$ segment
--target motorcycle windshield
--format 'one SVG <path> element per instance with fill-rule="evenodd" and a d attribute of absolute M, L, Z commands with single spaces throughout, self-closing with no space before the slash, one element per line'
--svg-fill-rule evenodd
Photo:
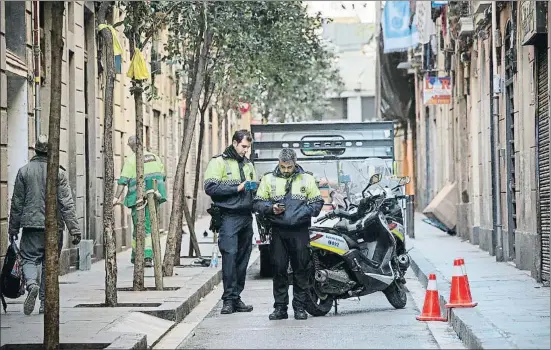
<path fill-rule="evenodd" d="M 382 175 L 381 186 L 391 186 L 394 182 L 396 185 L 398 180 L 393 179 L 393 161 L 388 159 L 376 158 L 365 158 L 367 159 L 349 160 L 304 160 L 300 162 L 304 169 L 313 173 L 326 204 L 330 204 L 333 200 L 330 195 L 332 191 L 336 191 L 340 196 L 349 198 L 353 203 L 356 202 L 355 197 L 361 198 L 361 192 L 368 184 L 371 176 L 377 173 Z"/>

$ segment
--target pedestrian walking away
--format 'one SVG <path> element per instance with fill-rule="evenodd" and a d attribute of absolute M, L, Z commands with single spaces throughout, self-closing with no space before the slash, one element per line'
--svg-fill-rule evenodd
<path fill-rule="evenodd" d="M 311 224 L 311 218 L 319 215 L 324 203 L 315 179 L 311 174 L 304 171 L 301 166 L 297 164 L 297 157 L 295 151 L 286 147 L 279 153 L 279 163 L 273 172 L 267 174 L 262 177 L 254 202 L 253 209 L 267 219 L 271 225 L 272 234 L 270 247 L 274 266 L 273 286 L 274 304 L 274 312 L 268 316 L 270 320 L 288 319 L 287 307 L 289 303 L 288 288 L 288 265 L 290 261 L 293 272 L 293 299 L 292 303 L 295 319 L 301 320 L 308 319 L 304 307 L 306 301 L 309 282 L 307 270 L 310 261 L 309 248 L 309 234 L 308 230 Z"/>
<path fill-rule="evenodd" d="M 19 169 L 16 177 L 12 196 L 8 231 L 11 238 L 17 241 L 21 229 L 22 233 L 20 245 L 20 253 L 22 264 L 23 275 L 26 281 L 27 296 L 24 305 L 24 315 L 30 315 L 34 309 L 37 295 L 39 295 L 40 304 L 39 313 L 44 313 L 45 289 L 45 202 L 46 194 L 48 138 L 44 135 L 40 135 L 35 145 L 35 155 L 28 164 Z M 57 183 L 58 223 L 58 254 L 60 254 L 63 244 L 63 232 L 66 225 L 73 239 L 72 244 L 77 245 L 81 239 L 81 231 L 78 223 L 74 201 L 66 172 L 64 168 L 60 166 Z M 40 283 L 38 281 L 38 272 L 41 264 L 42 269 Z"/>
<path fill-rule="evenodd" d="M 222 296 L 223 304 L 221 314 L 230 314 L 234 312 L 250 312 L 254 309 L 252 305 L 247 305 L 242 301 L 240 296 L 245 286 L 246 272 L 252 249 L 253 230 L 252 225 L 252 204 L 253 196 L 257 186 L 255 168 L 246 156 L 253 140 L 248 130 L 240 130 L 233 133 L 232 144 L 227 147 L 223 153 L 214 157 L 210 160 L 204 175 L 204 189 L 206 194 L 210 196 L 216 209 L 212 220 L 219 232 L 218 246 L 222 256 L 222 267 L 224 292 Z"/>
<path fill-rule="evenodd" d="M 125 161 L 117 184 L 118 184 L 113 201 L 113 205 L 120 204 L 119 199 L 126 186 L 127 192 L 123 205 L 131 209 L 133 225 L 132 242 L 131 263 L 133 264 L 135 259 L 136 239 L 137 215 L 137 210 L 145 210 L 145 245 L 144 249 L 145 259 L 145 267 L 153 267 L 153 250 L 151 234 L 151 221 L 149 209 L 145 198 L 138 200 L 136 189 L 137 189 L 136 160 L 137 140 L 135 135 L 129 137 L 128 141 L 128 145 L 132 151 Z M 146 191 L 154 188 L 149 188 L 156 180 L 158 193 L 157 198 L 159 204 L 166 202 L 167 198 L 165 180 L 166 182 L 166 174 L 164 166 L 160 158 L 154 153 L 144 150 L 143 152 L 144 174 L 144 196 Z"/>

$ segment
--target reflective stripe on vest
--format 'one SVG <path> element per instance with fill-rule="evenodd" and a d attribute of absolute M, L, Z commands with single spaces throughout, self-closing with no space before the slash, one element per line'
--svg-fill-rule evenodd
<path fill-rule="evenodd" d="M 272 199 L 276 197 L 276 176 L 272 175 L 271 180 L 271 195 Z"/>
<path fill-rule="evenodd" d="M 227 174 L 228 179 L 231 179 L 232 175 L 232 173 L 230 165 L 228 161 L 224 158 L 223 160 L 225 164 L 226 172 L 226 176 Z"/>

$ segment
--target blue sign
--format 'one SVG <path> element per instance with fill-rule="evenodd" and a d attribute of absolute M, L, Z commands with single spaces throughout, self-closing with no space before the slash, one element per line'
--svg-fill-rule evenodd
<path fill-rule="evenodd" d="M 432 7 L 435 8 L 436 8 L 448 5 L 448 1 L 432 1 Z"/>

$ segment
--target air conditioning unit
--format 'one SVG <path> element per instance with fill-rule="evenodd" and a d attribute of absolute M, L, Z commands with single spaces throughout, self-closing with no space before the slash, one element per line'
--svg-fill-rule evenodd
<path fill-rule="evenodd" d="M 461 25 L 459 34 L 460 36 L 469 35 L 473 34 L 475 28 L 474 27 L 474 22 L 473 17 L 469 16 L 470 17 L 461 17 L 459 20 L 460 25 Z"/>
<path fill-rule="evenodd" d="M 492 1 L 473 1 L 472 3 L 474 14 L 480 14 L 482 13 L 491 6 Z"/>

